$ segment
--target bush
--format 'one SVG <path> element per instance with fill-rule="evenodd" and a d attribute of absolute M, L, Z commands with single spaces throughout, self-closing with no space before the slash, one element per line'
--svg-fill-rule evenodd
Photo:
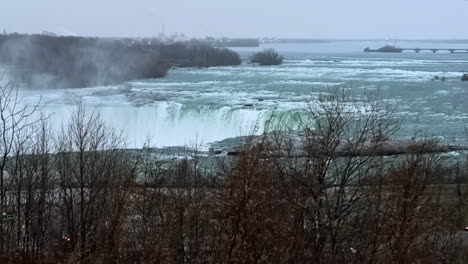
<path fill-rule="evenodd" d="M 283 63 L 284 58 L 277 53 L 274 49 L 268 49 L 261 52 L 254 54 L 251 60 L 251 62 L 255 63 L 259 63 L 261 65 L 279 65 Z"/>

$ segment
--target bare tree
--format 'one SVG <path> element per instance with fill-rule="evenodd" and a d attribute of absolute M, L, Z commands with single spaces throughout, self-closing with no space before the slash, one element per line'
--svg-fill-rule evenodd
<path fill-rule="evenodd" d="M 83 263 L 89 263 L 93 258 L 100 257 L 95 255 L 98 247 L 110 257 L 115 256 L 119 241 L 119 229 L 125 220 L 125 205 L 128 199 L 129 187 L 135 176 L 135 168 L 120 149 L 124 148 L 122 137 L 109 127 L 99 118 L 99 114 L 93 112 L 88 114 L 81 105 L 59 137 L 58 172 L 60 180 L 62 215 L 61 223 L 66 226 L 62 229 L 67 233 L 63 235 L 70 239 L 75 251 L 76 261 Z"/>
<path fill-rule="evenodd" d="M 8 202 L 8 189 L 11 178 L 8 172 L 7 168 L 14 155 L 21 151 L 18 147 L 20 148 L 31 138 L 32 134 L 31 126 L 41 120 L 33 115 L 40 110 L 40 102 L 33 105 L 28 105 L 23 102 L 22 98 L 19 94 L 18 86 L 11 82 L 9 82 L 4 85 L 0 85 L 0 206 L 3 217 L 13 212 Z M 0 255 L 2 255 L 10 248 L 8 237 L 5 230 L 9 228 L 4 221 L 0 222 Z M 0 82 L 4 80 L 4 75 L 0 75 Z"/>
<path fill-rule="evenodd" d="M 197 151 L 188 151 L 170 158 L 148 147 L 138 150 L 126 150 L 123 137 L 101 120 L 98 113 L 87 112 L 81 105 L 58 137 L 53 134 L 47 122 L 28 121 L 39 108 L 21 108 L 19 112 L 3 106 L 3 136 L 1 171 L 2 181 L 2 234 L 2 263 L 43 260 L 69 263 L 465 263 L 468 255 L 461 229 L 465 219 L 467 190 L 461 172 L 450 167 L 439 153 L 427 153 L 439 143 L 429 140 L 416 140 L 408 143 L 404 155 L 386 156 L 401 120 L 393 118 L 394 108 L 383 103 L 374 92 L 357 96 L 339 88 L 323 94 L 299 115 L 299 128 L 267 131 L 262 136 L 251 136 L 236 157 L 226 157 L 216 166 Z M 1 100 L 12 98 L 9 102 L 22 103 L 11 94 Z"/>

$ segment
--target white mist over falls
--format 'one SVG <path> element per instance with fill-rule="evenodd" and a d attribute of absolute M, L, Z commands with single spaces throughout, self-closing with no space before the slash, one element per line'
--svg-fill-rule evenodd
<path fill-rule="evenodd" d="M 122 84 L 102 87 L 63 89 L 21 89 L 21 94 L 29 104 L 41 98 L 45 105 L 44 112 L 51 115 L 51 120 L 57 129 L 68 120 L 77 105 L 81 102 L 90 110 L 98 110 L 104 119 L 127 136 L 129 147 L 141 147 L 148 138 L 156 146 L 204 145 L 227 138 L 262 132 L 265 122 L 274 116 L 277 122 L 283 122 L 293 125 L 295 113 L 314 100 L 316 93 L 335 86 L 352 89 L 357 92 L 367 89 L 380 89 L 384 100 L 397 105 L 398 109 L 397 115 L 405 120 L 402 135 L 412 135 L 419 130 L 448 139 L 460 138 L 468 121 L 468 83 L 460 80 L 468 64 L 468 54 L 427 53 L 371 54 L 361 52 L 366 46 L 379 47 L 387 43 L 361 42 L 338 42 L 319 44 L 274 44 L 267 46 L 277 49 L 286 59 L 282 66 L 254 66 L 245 62 L 239 66 L 203 68 L 186 68 L 172 69 L 165 78 L 130 81 Z M 464 45 L 445 43 L 402 43 L 398 46 L 439 47 L 456 47 Z M 239 48 L 238 52 L 245 58 L 258 49 Z M 434 76 L 445 77 L 446 81 L 434 81 Z"/>

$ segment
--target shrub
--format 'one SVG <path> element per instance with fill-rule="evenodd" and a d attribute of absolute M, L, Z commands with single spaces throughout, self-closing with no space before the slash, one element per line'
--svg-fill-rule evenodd
<path fill-rule="evenodd" d="M 283 63 L 284 58 L 277 53 L 274 49 L 268 49 L 261 52 L 254 54 L 251 60 L 251 62 L 255 63 L 259 63 L 261 65 L 278 65 Z"/>

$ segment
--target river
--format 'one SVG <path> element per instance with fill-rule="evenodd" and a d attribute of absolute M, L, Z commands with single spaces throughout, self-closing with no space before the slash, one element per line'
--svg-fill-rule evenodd
<path fill-rule="evenodd" d="M 293 113 L 314 102 L 317 94 L 333 87 L 341 87 L 358 93 L 364 90 L 380 90 L 382 99 L 398 107 L 397 118 L 404 118 L 401 136 L 411 136 L 418 132 L 448 140 L 464 138 L 464 129 L 468 122 L 468 82 L 462 82 L 461 77 L 468 69 L 468 54 L 432 53 L 363 53 L 365 47 L 378 48 L 387 44 L 394 44 L 406 48 L 468 48 L 468 45 L 436 42 L 403 42 L 393 43 L 369 41 L 355 41 L 312 44 L 270 44 L 255 48 L 235 48 L 245 60 L 243 64 L 235 67 L 189 68 L 172 69 L 166 78 L 137 80 L 111 86 L 69 89 L 34 89 L 20 90 L 27 103 L 33 103 L 40 98 L 45 105 L 44 111 L 51 116 L 51 121 L 57 129 L 65 123 L 81 101 L 89 110 L 98 110 L 103 118 L 118 130 L 122 130 L 127 137 L 129 147 L 141 147 L 148 138 L 154 146 L 205 146 L 209 143 L 227 138 L 261 132 L 265 121 L 270 119 L 273 114 L 283 122 L 293 123 Z M 279 66 L 255 66 L 248 63 L 248 57 L 254 52 L 266 48 L 274 48 L 286 58 L 284 64 Z M 435 76 L 446 77 L 445 81 L 432 80 Z"/>

